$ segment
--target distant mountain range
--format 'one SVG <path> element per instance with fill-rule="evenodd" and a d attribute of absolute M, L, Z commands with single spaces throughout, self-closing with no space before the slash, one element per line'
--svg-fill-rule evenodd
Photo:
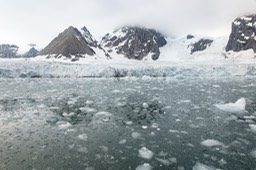
<path fill-rule="evenodd" d="M 100 58 L 111 59 L 114 57 L 141 60 L 147 59 L 158 60 L 161 56 L 161 48 L 168 44 L 167 37 L 159 32 L 153 29 L 126 26 L 116 30 L 112 33 L 106 34 L 99 42 L 94 38 L 86 27 L 80 29 L 70 26 L 49 43 L 43 50 L 39 52 L 33 47 L 23 55 L 16 55 L 19 47 L 15 45 L 4 44 L 0 45 L 0 57 L 5 58 L 26 57 L 45 56 L 45 58 L 62 58 L 69 59 L 72 61 L 76 61 L 82 58 Z M 251 49 L 256 53 L 256 15 L 238 17 L 232 24 L 232 31 L 226 46 L 224 47 L 226 52 L 238 52 Z M 191 43 L 185 43 L 191 55 L 197 52 L 205 50 L 211 46 L 215 39 L 207 38 L 198 38 L 192 35 L 188 35 L 185 41 L 189 42 Z"/>

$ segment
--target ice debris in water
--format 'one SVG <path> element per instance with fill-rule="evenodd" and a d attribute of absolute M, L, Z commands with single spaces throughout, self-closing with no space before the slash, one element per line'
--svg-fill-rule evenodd
<path fill-rule="evenodd" d="M 238 100 L 234 103 L 220 104 L 215 104 L 215 108 L 216 107 L 221 110 L 226 112 L 235 113 L 241 113 L 245 112 L 246 101 L 245 98 L 242 98 Z"/>
<path fill-rule="evenodd" d="M 154 158 L 162 164 L 168 166 L 170 165 L 170 161 L 166 159 L 156 158 Z"/>
<path fill-rule="evenodd" d="M 142 147 L 139 151 L 139 156 L 144 159 L 150 160 L 154 155 L 154 153 L 145 147 Z"/>
<path fill-rule="evenodd" d="M 256 159 L 256 149 L 252 151 L 251 151 L 250 155 L 254 158 Z"/>
<path fill-rule="evenodd" d="M 256 133 L 256 125 L 254 124 L 249 124 L 249 126 L 252 132 L 255 133 Z"/>
<path fill-rule="evenodd" d="M 143 106 L 144 109 L 146 109 L 150 106 L 148 104 L 144 102 L 142 106 Z"/>
<path fill-rule="evenodd" d="M 121 139 L 123 140 L 119 141 L 119 144 L 124 144 L 128 141 L 125 139 Z"/>
<path fill-rule="evenodd" d="M 153 168 L 150 164 L 146 163 L 145 163 L 141 165 L 136 168 L 135 170 L 152 170 Z"/>
<path fill-rule="evenodd" d="M 88 137 L 86 134 L 81 134 L 77 136 L 78 139 L 86 141 Z"/>
<path fill-rule="evenodd" d="M 131 138 L 137 139 L 141 138 L 141 134 L 137 132 L 132 132 L 131 136 L 133 137 Z"/>
<path fill-rule="evenodd" d="M 58 128 L 61 130 L 65 130 L 71 127 L 72 126 L 69 122 L 59 121 L 58 123 L 57 121 Z"/>
<path fill-rule="evenodd" d="M 101 121 L 107 122 L 111 119 L 109 118 L 113 115 L 111 113 L 102 111 L 103 112 L 98 112 L 95 114 L 95 118 L 98 119 L 103 120 Z"/>
<path fill-rule="evenodd" d="M 220 146 L 224 146 L 224 144 L 216 140 L 210 139 L 208 139 L 203 141 L 202 140 L 201 145 L 208 147 Z"/>
<path fill-rule="evenodd" d="M 195 166 L 193 166 L 193 170 L 216 170 L 216 168 L 208 166 L 204 164 L 198 162 L 198 164 L 197 162 Z"/>

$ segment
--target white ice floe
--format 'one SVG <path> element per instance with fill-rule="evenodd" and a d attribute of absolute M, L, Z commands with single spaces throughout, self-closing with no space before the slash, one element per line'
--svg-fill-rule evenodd
<path fill-rule="evenodd" d="M 255 133 L 256 133 L 256 125 L 254 124 L 249 124 L 249 126 L 252 132 Z"/>
<path fill-rule="evenodd" d="M 215 140 L 211 139 L 207 139 L 207 140 L 202 141 L 200 144 L 207 147 L 221 146 L 225 146 L 224 145 L 222 142 Z"/>
<path fill-rule="evenodd" d="M 126 143 L 128 141 L 125 139 L 123 139 L 119 141 L 119 145 L 120 143 L 122 145 Z"/>
<path fill-rule="evenodd" d="M 58 123 L 57 121 L 58 128 L 61 130 L 65 130 L 71 127 L 72 126 L 69 122 L 59 121 Z"/>
<path fill-rule="evenodd" d="M 146 109 L 150 106 L 146 103 L 143 103 L 143 108 Z"/>
<path fill-rule="evenodd" d="M 86 134 L 81 134 L 77 136 L 78 139 L 86 141 L 88 137 Z"/>
<path fill-rule="evenodd" d="M 245 98 L 240 98 L 240 99 L 235 102 L 235 103 L 219 104 L 215 104 L 216 107 L 221 110 L 226 112 L 235 113 L 241 113 L 245 112 L 246 101 Z"/>
<path fill-rule="evenodd" d="M 145 163 L 141 165 L 136 168 L 136 170 L 151 170 L 154 168 L 150 165 L 151 164 Z"/>
<path fill-rule="evenodd" d="M 195 166 L 193 166 L 193 170 L 216 170 L 216 168 L 209 166 L 206 165 L 198 162 L 198 164 L 197 162 Z"/>
<path fill-rule="evenodd" d="M 141 138 L 141 134 L 137 132 L 132 132 L 131 136 L 133 137 L 131 138 L 137 139 Z"/>
<path fill-rule="evenodd" d="M 169 160 L 167 159 L 155 158 L 157 161 L 164 165 L 169 166 L 171 164 Z"/>
<path fill-rule="evenodd" d="M 154 155 L 154 153 L 145 147 L 142 147 L 139 151 L 139 156 L 144 159 L 150 160 Z"/>
<path fill-rule="evenodd" d="M 103 112 L 98 112 L 95 114 L 95 118 L 98 120 L 105 121 L 103 122 L 107 122 L 111 119 L 109 118 L 113 115 L 111 113 L 102 111 Z"/>
<path fill-rule="evenodd" d="M 249 154 L 252 156 L 252 157 L 256 159 L 256 149 L 254 150 Z"/>

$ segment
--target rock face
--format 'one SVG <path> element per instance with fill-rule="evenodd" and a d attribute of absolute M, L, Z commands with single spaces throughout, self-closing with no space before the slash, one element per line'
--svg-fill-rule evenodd
<path fill-rule="evenodd" d="M 36 50 L 33 46 L 29 51 L 24 54 L 23 57 L 27 58 L 31 58 L 37 56 L 39 52 L 40 51 Z"/>
<path fill-rule="evenodd" d="M 226 47 L 226 51 L 231 51 L 239 52 L 239 51 L 251 49 L 256 53 L 256 15 L 249 15 L 251 16 L 246 16 L 238 18 L 232 23 L 232 31 L 230 35 L 228 43 Z"/>
<path fill-rule="evenodd" d="M 83 30 L 83 34 L 76 28 L 75 28 L 71 26 L 63 32 L 58 35 L 49 45 L 40 52 L 40 55 L 50 55 L 48 56 L 56 55 L 53 57 L 59 57 L 64 56 L 68 58 L 71 58 L 71 56 L 80 57 L 82 57 L 82 55 L 87 55 L 91 56 L 95 55 L 95 51 L 91 48 L 92 43 L 93 45 L 93 40 L 92 36 L 88 30 L 84 27 Z"/>
<path fill-rule="evenodd" d="M 17 52 L 19 48 L 19 47 L 15 45 L 3 44 L 1 45 L 0 46 L 0 57 L 3 58 L 13 58 L 17 57 Z"/>
<path fill-rule="evenodd" d="M 157 60 L 159 58 L 160 52 L 159 48 L 164 46 L 167 42 L 164 36 L 156 31 L 152 29 L 149 29 L 137 27 L 124 27 L 122 28 L 117 30 L 112 33 L 114 34 L 107 34 L 102 38 L 102 42 L 101 43 L 102 47 L 107 48 L 109 53 L 114 53 L 121 54 L 123 55 L 129 59 L 134 59 L 141 60 L 145 57 L 149 55 L 151 56 L 153 60 Z"/>
<path fill-rule="evenodd" d="M 202 51 L 208 48 L 212 44 L 213 40 L 209 39 L 201 38 L 203 39 L 201 39 L 198 41 L 190 44 L 188 47 L 191 48 L 191 49 L 190 53 L 193 54 L 195 52 Z"/>

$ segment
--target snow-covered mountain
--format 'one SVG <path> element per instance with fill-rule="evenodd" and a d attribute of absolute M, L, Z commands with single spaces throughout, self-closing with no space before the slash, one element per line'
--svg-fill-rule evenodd
<path fill-rule="evenodd" d="M 2 44 L 1 46 L 0 44 L 0 57 L 3 58 L 13 58 L 17 57 L 17 53 L 19 49 L 19 47 L 15 45 L 6 44 Z"/>
<path fill-rule="evenodd" d="M 61 33 L 46 46 L 39 54 L 41 59 L 51 59 L 59 61 L 75 61 L 80 60 L 80 62 L 85 61 L 88 63 L 96 60 L 129 61 L 126 59 L 135 60 L 146 60 L 150 61 L 154 60 L 163 61 L 168 61 L 188 59 L 202 59 L 206 60 L 224 58 L 234 58 L 238 57 L 243 58 L 254 58 L 256 53 L 256 15 L 250 15 L 237 18 L 232 24 L 232 31 L 228 39 L 228 36 L 218 37 L 209 37 L 189 34 L 185 37 L 175 38 L 165 36 L 157 30 L 133 26 L 128 26 L 120 28 L 111 33 L 106 34 L 103 38 L 96 40 L 92 35 L 89 30 L 85 27 L 78 29 L 72 26 L 68 28 Z M 19 46 L 5 44 L 0 46 L 0 57 L 34 57 L 39 53 L 35 48 L 30 49 L 27 53 L 23 54 L 18 53 Z"/>
<path fill-rule="evenodd" d="M 149 56 L 154 60 L 158 59 L 160 55 L 160 51 L 159 48 L 163 47 L 167 42 L 164 36 L 160 33 L 155 30 L 151 29 L 136 27 L 124 27 L 117 30 L 116 30 L 111 34 L 106 34 L 102 39 L 102 47 L 106 48 L 110 55 L 115 55 L 117 54 L 122 55 L 129 59 L 133 59 L 142 60 L 144 57 Z"/>
<path fill-rule="evenodd" d="M 26 58 L 31 58 L 36 56 L 40 53 L 39 52 L 36 48 L 33 47 L 29 49 L 29 52 L 28 50 L 25 54 L 21 55 Z"/>

